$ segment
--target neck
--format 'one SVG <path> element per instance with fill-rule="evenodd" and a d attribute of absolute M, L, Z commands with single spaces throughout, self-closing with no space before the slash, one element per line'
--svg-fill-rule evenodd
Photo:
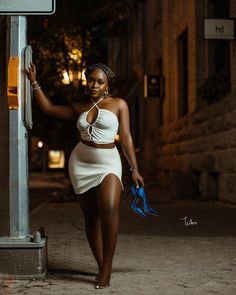
<path fill-rule="evenodd" d="M 100 97 L 94 100 L 93 98 L 90 98 L 93 103 L 96 104 L 102 100 L 103 99 L 104 99 L 103 95 L 102 97 Z"/>

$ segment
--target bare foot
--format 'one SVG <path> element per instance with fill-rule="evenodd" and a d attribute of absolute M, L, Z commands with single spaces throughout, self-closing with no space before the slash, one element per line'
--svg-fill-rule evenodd
<path fill-rule="evenodd" d="M 111 274 L 111 269 L 105 269 L 101 268 L 99 271 L 99 274 L 97 278 L 97 282 L 95 288 L 96 289 L 103 289 L 111 286 L 109 285 Z"/>

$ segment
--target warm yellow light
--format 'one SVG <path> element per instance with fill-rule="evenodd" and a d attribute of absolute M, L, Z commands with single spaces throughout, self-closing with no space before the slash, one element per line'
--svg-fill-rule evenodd
<path fill-rule="evenodd" d="M 119 134 L 118 133 L 115 137 L 115 141 L 119 142 L 120 140 Z"/>
<path fill-rule="evenodd" d="M 64 151 L 60 150 L 50 150 L 48 154 L 48 160 L 49 158 L 48 167 L 51 168 L 64 168 L 65 164 L 65 156 Z"/>
<path fill-rule="evenodd" d="M 63 84 L 70 84 L 70 80 L 69 75 L 67 71 L 64 71 L 63 74 L 63 79 L 62 80 Z"/>
<path fill-rule="evenodd" d="M 69 54 L 70 58 L 74 60 L 78 63 L 80 64 L 81 63 L 82 53 L 79 49 L 72 49 L 71 53 L 70 51 Z"/>
<path fill-rule="evenodd" d="M 38 148 L 42 148 L 43 146 L 43 142 L 41 141 L 39 141 L 37 145 L 38 145 Z"/>
<path fill-rule="evenodd" d="M 73 82 L 73 72 L 71 71 L 69 71 L 69 74 L 65 69 L 63 72 L 63 78 L 62 80 L 63 84 L 70 84 L 71 82 L 72 80 Z"/>
<path fill-rule="evenodd" d="M 81 80 L 82 80 L 82 85 L 84 85 L 85 87 L 86 83 L 86 78 L 84 72 L 85 74 L 86 69 L 84 67 L 82 71 L 82 75 L 81 77 L 81 72 L 78 72 L 78 79 Z"/>
<path fill-rule="evenodd" d="M 80 79 L 82 81 L 82 85 L 86 85 L 86 79 L 84 74 L 86 70 L 84 67 L 82 70 L 82 73 L 80 70 L 79 72 L 70 70 L 64 70 L 62 73 L 63 77 L 62 79 L 62 83 L 67 85 L 73 82 L 76 84 Z M 70 58 L 74 60 L 80 67 L 82 63 L 82 51 L 76 48 L 74 48 L 68 53 Z M 70 68 L 70 65 L 69 66 Z"/>

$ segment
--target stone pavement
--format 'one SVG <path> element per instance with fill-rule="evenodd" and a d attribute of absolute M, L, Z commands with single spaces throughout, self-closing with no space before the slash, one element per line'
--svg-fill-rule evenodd
<path fill-rule="evenodd" d="M 236 206 L 227 205 L 211 201 L 177 200 L 161 201 L 155 188 L 147 189 L 148 196 L 152 193 L 152 207 L 158 210 L 160 217 L 149 216 L 142 218 L 131 211 L 129 207 L 130 198 L 127 192 L 124 192 L 121 206 L 121 223 L 119 237 L 113 265 L 113 270 L 110 288 L 102 290 L 94 290 L 94 283 L 96 272 L 96 266 L 85 236 L 82 218 L 78 203 L 72 198 L 68 199 L 54 198 L 34 208 L 31 212 L 31 225 L 32 231 L 43 226 L 48 237 L 48 252 L 49 268 L 47 277 L 43 280 L 33 280 L 17 281 L 9 280 L 0 282 L 0 294 L 10 294 L 33 295 L 40 294 L 51 295 L 96 294 L 101 293 L 108 294 L 137 295 L 141 294 L 152 295 L 177 295 L 212 294 L 231 295 L 236 294 Z"/>

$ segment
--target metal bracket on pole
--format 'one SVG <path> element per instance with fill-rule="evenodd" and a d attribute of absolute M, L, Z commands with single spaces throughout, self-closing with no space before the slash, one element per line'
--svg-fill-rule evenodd
<path fill-rule="evenodd" d="M 24 115 L 23 113 L 24 120 L 23 120 L 25 125 L 27 129 L 32 129 L 33 124 L 32 113 L 32 102 L 33 96 L 31 87 L 30 82 L 30 80 L 24 74 L 24 101 L 22 102 L 24 105 L 23 110 L 24 108 Z M 23 51 L 24 59 L 23 69 L 24 73 L 25 71 L 28 67 L 32 61 L 32 47 L 29 45 L 27 45 Z"/>

